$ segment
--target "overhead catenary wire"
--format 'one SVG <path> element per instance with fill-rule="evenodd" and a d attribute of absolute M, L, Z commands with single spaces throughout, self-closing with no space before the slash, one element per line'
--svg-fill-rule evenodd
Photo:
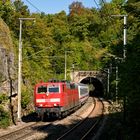
<path fill-rule="evenodd" d="M 116 34 L 119 39 L 116 40 L 123 40 L 120 38 L 118 34 L 115 27 L 114 24 L 112 24 L 112 22 L 110 20 L 107 19 L 107 17 L 104 16 L 103 20 L 106 21 L 107 23 L 111 23 L 114 29 L 114 30 L 116 32 Z M 94 0 L 94 2 L 96 4 L 96 7 L 99 9 L 100 9 L 100 6 L 99 6 L 100 4 L 98 4 L 96 0 Z M 101 0 L 103 2 L 104 6 L 106 4 L 106 2 L 104 2 L 104 0 Z M 108 13 L 109 16 L 109 12 L 105 9 L 106 13 Z M 107 41 L 107 42 L 111 42 L 111 41 Z M 111 17 L 110 17 L 111 18 Z M 112 19 L 111 19 L 112 20 Z M 103 42 L 103 41 L 102 41 Z M 102 44 L 102 43 L 101 43 Z"/>
<path fill-rule="evenodd" d="M 94 2 L 98 9 L 99 9 L 99 4 L 95 1 L 97 0 L 94 0 Z"/>
<path fill-rule="evenodd" d="M 43 49 L 32 54 L 32 55 L 24 57 L 23 59 L 28 59 L 34 56 L 37 57 L 41 57 L 37 55 L 45 51 L 46 49 L 47 48 Z M 114 41 L 119 41 L 121 39 L 111 39 L 113 40 L 105 41 L 101 41 L 97 43 L 94 43 L 95 46 L 98 45 L 106 43 L 112 43 Z M 64 57 L 62 56 L 52 56 L 53 58 L 56 57 Z M 51 56 L 50 56 L 46 56 L 44 57 L 51 58 Z"/>
<path fill-rule="evenodd" d="M 40 12 L 42 12 L 28 0 L 26 0 L 27 2 Z M 111 41 L 101 41 L 101 43 L 95 43 L 95 45 L 106 43 L 109 42 L 113 42 Z M 94 0 L 95 3 L 98 9 L 100 9 L 100 7 L 96 0 Z M 106 17 L 103 19 L 105 20 L 112 23 L 110 20 L 106 19 Z M 105 6 L 105 4 L 104 0 L 100 0 L 104 3 Z M 116 30 L 116 28 L 114 27 L 114 31 L 116 31 Z M 118 37 L 118 33 L 116 32 L 117 35 Z M 108 14 L 108 10 L 106 10 L 107 12 Z M 119 39 L 122 40 L 120 37 Z M 114 25 L 113 23 L 113 27 Z M 111 20 L 112 20 L 112 19 L 111 18 Z M 115 39 L 114 40 L 115 42 Z M 118 40 L 118 39 L 117 39 L 117 40 Z"/>
<path fill-rule="evenodd" d="M 33 3 L 28 0 L 25 1 L 27 2 L 40 13 L 43 12 L 38 8 L 33 4 Z"/>
<path fill-rule="evenodd" d="M 118 35 L 115 25 L 114 27 L 114 20 L 112 18 L 110 13 L 112 12 L 109 12 L 109 10 L 107 8 L 105 9 L 107 14 L 110 19 L 109 21 L 107 18 L 108 22 L 110 22 L 112 24 L 113 28 L 117 35 L 117 37 L 121 39 L 121 37 L 119 37 L 119 33 Z M 104 3 L 104 6 L 106 2 L 104 2 L 104 0 L 101 1 Z M 121 33 L 121 29 L 119 29 L 120 31 Z"/>
<path fill-rule="evenodd" d="M 107 23 L 111 23 L 111 25 L 112 25 L 114 30 L 116 34 L 119 39 L 119 40 L 123 40 L 122 39 L 118 33 L 115 26 L 114 25 L 114 21 L 111 17 L 110 15 L 109 17 L 110 13 L 107 8 L 105 10 L 107 14 L 107 16 L 104 16 L 103 20 L 107 21 Z M 94 0 L 95 3 L 99 10 L 99 4 L 95 1 L 97 0 Z M 101 0 L 105 7 L 106 2 L 103 0 Z M 108 16 L 110 19 L 110 20 L 107 18 Z M 121 31 L 120 30 L 120 32 L 121 32 Z"/>
<path fill-rule="evenodd" d="M 123 43 L 124 41 L 123 50 L 123 57 L 125 60 L 126 56 L 126 35 L 127 23 L 126 25 L 127 19 L 127 15 L 110 15 L 109 17 L 111 18 L 113 16 L 124 17 L 124 38 Z M 114 23 L 113 26 L 116 32 L 116 28 L 114 27 Z M 117 35 L 119 39 L 120 37 L 118 36 L 118 32 Z M 121 29 L 119 29 L 120 31 L 121 33 Z M 103 0 L 101 1 L 105 2 Z M 107 12 L 108 12 L 108 11 L 107 10 Z M 108 13 L 108 15 L 109 15 L 109 14 Z"/>

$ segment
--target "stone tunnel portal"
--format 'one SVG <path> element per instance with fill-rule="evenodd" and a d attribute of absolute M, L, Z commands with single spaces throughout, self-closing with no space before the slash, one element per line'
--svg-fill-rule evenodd
<path fill-rule="evenodd" d="M 87 77 L 83 79 L 79 82 L 85 84 L 88 84 L 90 88 L 90 94 L 89 92 L 90 96 L 100 97 L 103 97 L 104 95 L 104 88 L 102 82 L 96 78 L 92 77 Z"/>

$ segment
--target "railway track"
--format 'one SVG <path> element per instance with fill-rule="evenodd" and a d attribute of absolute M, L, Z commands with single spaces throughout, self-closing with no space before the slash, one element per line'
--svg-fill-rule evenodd
<path fill-rule="evenodd" d="M 78 123 L 73 127 L 65 133 L 60 136 L 60 137 L 56 139 L 59 140 L 69 140 L 73 139 L 84 140 L 89 139 L 87 140 L 91 139 L 92 136 L 93 138 L 93 134 L 97 132 L 97 128 L 98 129 L 100 125 L 99 125 L 102 119 L 104 108 L 104 106 L 101 100 L 95 99 L 94 102 L 94 107 L 91 112 L 90 112 L 86 118 Z M 95 113 L 97 110 L 98 114 Z M 100 113 L 99 111 L 100 109 Z"/>
<path fill-rule="evenodd" d="M 27 140 L 31 139 L 32 140 L 37 139 L 36 134 L 40 134 L 39 135 L 38 139 L 44 139 L 44 138 L 49 139 L 51 138 L 60 140 L 63 139 L 72 139 L 71 135 L 74 136 L 74 139 L 84 139 L 88 137 L 90 133 L 91 132 L 84 130 L 86 128 L 91 131 L 98 125 L 99 121 L 99 117 L 95 117 L 94 112 L 97 110 L 103 110 L 102 107 L 101 103 L 97 109 L 97 105 L 99 102 L 97 99 L 95 100 L 90 99 L 87 103 L 87 106 L 85 103 L 84 107 L 85 105 L 84 109 L 81 108 L 82 111 L 83 109 L 81 116 L 79 113 L 75 112 L 75 114 L 70 114 L 72 115 L 68 117 L 61 120 L 56 120 L 52 122 L 35 122 L 29 125 L 15 131 L 11 132 L 7 133 L 9 134 L 5 134 L 2 136 L 0 136 L 0 140 Z M 65 124 L 66 126 L 65 120 L 67 123 L 68 119 L 72 120 L 72 122 L 76 122 L 73 126 L 74 126 L 72 129 L 72 126 L 67 128 L 69 129 L 65 129 Z M 57 128 L 59 129 L 59 132 L 58 132 L 56 136 L 55 131 L 58 131 Z M 61 134 L 63 133 L 67 131 L 65 130 L 70 130 L 65 134 Z M 92 128 L 90 124 L 92 124 L 93 128 L 92 130 Z M 88 106 L 90 106 L 90 109 L 88 109 Z M 90 112 L 88 115 L 87 112 Z M 78 135 L 76 134 L 74 133 L 78 133 Z M 79 135 L 81 136 L 83 137 L 79 137 Z M 91 112 L 89 111 L 92 110 Z M 86 108 L 86 112 L 85 110 Z M 100 113 L 101 115 L 101 112 Z M 62 128 L 59 128 L 60 127 Z M 95 130 L 94 131 L 95 133 Z M 41 138 L 40 137 L 41 135 Z"/>
<path fill-rule="evenodd" d="M 21 128 L 8 133 L 0 136 L 0 140 L 22 140 L 27 138 L 31 136 L 32 135 L 33 135 L 38 131 L 39 127 L 45 125 L 45 126 L 48 125 L 48 126 L 52 123 L 48 122 L 44 123 L 45 122 L 35 122 L 31 124 L 23 127 Z"/>

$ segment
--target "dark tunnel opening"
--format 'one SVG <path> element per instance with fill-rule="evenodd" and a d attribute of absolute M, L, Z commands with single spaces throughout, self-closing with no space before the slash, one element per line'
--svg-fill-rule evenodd
<path fill-rule="evenodd" d="M 102 82 L 101 84 L 101 80 L 100 82 L 97 78 L 91 77 L 87 77 L 83 79 L 79 82 L 85 84 L 88 84 L 90 88 L 90 93 L 89 91 L 90 96 L 99 97 L 103 97 L 104 95 L 104 88 Z"/>

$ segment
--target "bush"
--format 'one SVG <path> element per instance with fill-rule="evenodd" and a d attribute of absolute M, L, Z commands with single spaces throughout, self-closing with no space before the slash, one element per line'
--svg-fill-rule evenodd
<path fill-rule="evenodd" d="M 9 126 L 10 124 L 10 116 L 8 112 L 7 113 L 1 105 L 0 108 L 0 128 L 5 128 Z"/>
<path fill-rule="evenodd" d="M 25 87 L 23 87 L 21 97 L 22 95 L 21 100 L 21 107 L 24 109 L 27 107 L 31 99 L 31 96 L 29 92 L 29 91 L 30 90 Z"/>
<path fill-rule="evenodd" d="M 6 94 L 0 94 L 0 104 L 5 101 L 8 100 L 8 96 L 7 98 Z"/>

